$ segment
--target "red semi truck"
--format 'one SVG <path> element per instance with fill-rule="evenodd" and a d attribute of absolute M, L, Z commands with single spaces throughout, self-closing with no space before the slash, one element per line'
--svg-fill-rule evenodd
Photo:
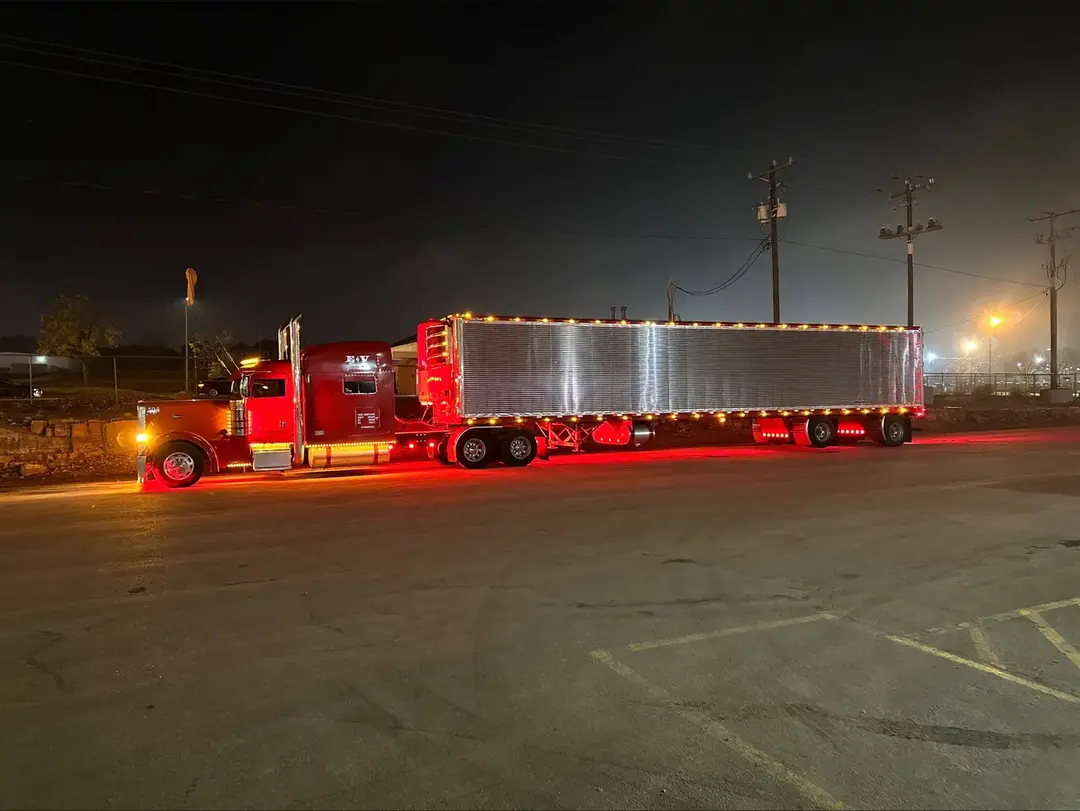
<path fill-rule="evenodd" d="M 478 316 L 466 313 L 421 323 L 417 332 L 417 393 L 424 412 L 420 419 L 396 415 L 393 359 L 389 343 L 364 341 L 332 343 L 300 349 L 300 315 L 279 330 L 279 358 L 240 370 L 237 394 L 228 400 L 148 401 L 139 404 L 139 478 L 175 487 L 190 486 L 204 475 L 235 469 L 261 471 L 383 464 L 402 447 L 423 446 L 433 459 L 475 470 L 494 463 L 523 467 L 555 448 L 586 449 L 588 445 L 638 447 L 652 439 L 657 421 L 710 420 L 717 424 L 750 421 L 755 441 L 822 447 L 868 439 L 890 448 L 912 441 L 912 419 L 923 416 L 922 337 L 920 328 L 828 324 L 700 323 Z"/>

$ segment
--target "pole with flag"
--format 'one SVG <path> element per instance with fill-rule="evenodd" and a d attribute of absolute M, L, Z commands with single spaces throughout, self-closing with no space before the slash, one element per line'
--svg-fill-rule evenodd
<path fill-rule="evenodd" d="M 186 288 L 186 298 L 184 308 L 184 357 L 185 367 L 184 371 L 185 385 L 184 390 L 186 394 L 190 392 L 189 363 L 189 343 L 188 326 L 189 324 L 188 313 L 189 308 L 194 304 L 194 295 L 195 287 L 198 277 L 195 269 L 190 267 L 185 270 Z"/>

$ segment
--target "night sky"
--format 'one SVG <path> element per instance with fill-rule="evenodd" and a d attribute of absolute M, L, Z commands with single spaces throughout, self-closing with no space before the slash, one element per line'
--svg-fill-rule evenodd
<path fill-rule="evenodd" d="M 613 305 L 627 305 L 632 318 L 664 318 L 668 278 L 689 289 L 712 288 L 737 270 L 762 234 L 754 213 L 767 188 L 746 175 L 793 156 L 780 238 L 836 250 L 780 244 L 784 320 L 902 323 L 906 316 L 903 242 L 878 240 L 878 228 L 902 221 L 879 190 L 901 188 L 889 175 L 923 174 L 937 181 L 916 210 L 917 220 L 938 216 L 946 229 L 916 242 L 916 261 L 1040 286 L 1045 253 L 1026 218 L 1044 210 L 1080 207 L 1077 34 L 1069 13 L 1045 7 L 900 6 L 868 16 L 855 4 L 579 3 L 394 3 L 348 5 L 21 5 L 0 11 L 0 32 L 55 44 L 46 46 L 0 37 L 0 60 L 66 73 L 0 64 L 7 144 L 0 168 L 0 334 L 36 333 L 39 316 L 59 292 L 86 292 L 124 332 L 125 341 L 182 339 L 183 270 L 199 271 L 197 326 L 217 326 L 247 340 L 269 334 L 295 311 L 304 311 L 307 342 L 353 338 L 399 339 L 426 317 L 460 311 L 604 317 Z M 950 355 L 963 336 L 979 333 L 987 306 L 1005 314 L 1004 349 L 1047 346 L 1047 308 L 1037 288 L 917 267 L 916 317 L 938 355 Z M 717 296 L 675 299 L 683 320 L 754 320 L 770 318 L 768 254 L 737 283 Z M 146 71 L 102 52 L 310 88 L 260 91 L 238 78 L 186 78 L 177 67 Z M 1080 346 L 1080 296 L 1075 282 L 1062 291 L 1062 346 Z M 356 96 L 452 111 L 419 115 Z M 137 86 L 145 84 L 225 97 L 230 101 Z M 111 77 L 134 85 L 104 82 L 71 73 Z M 61 56 L 56 44 L 90 49 Z M 497 119 L 463 121 L 458 111 Z M 892 263 L 841 251 L 889 256 Z"/>

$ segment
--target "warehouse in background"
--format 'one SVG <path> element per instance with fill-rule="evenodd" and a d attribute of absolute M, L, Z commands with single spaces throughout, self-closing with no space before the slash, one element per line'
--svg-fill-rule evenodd
<path fill-rule="evenodd" d="M 417 393 L 417 372 L 418 344 L 415 336 L 410 336 L 391 345 L 391 350 L 395 374 L 396 394 L 400 396 L 415 397 Z"/>

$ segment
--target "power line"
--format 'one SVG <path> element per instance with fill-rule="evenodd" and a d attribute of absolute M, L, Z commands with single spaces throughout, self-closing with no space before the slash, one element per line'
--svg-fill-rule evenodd
<path fill-rule="evenodd" d="M 490 223 L 471 223 L 433 218 L 422 219 L 398 215 L 378 215 L 359 221 L 364 224 L 382 223 L 427 224 L 474 230 L 543 235 L 556 235 L 595 238 L 698 242 L 753 242 L 761 244 L 760 237 L 656 232 L 629 232 L 613 230 L 595 230 L 564 228 L 542 228 Z M 10 175 L 11 179 L 21 182 L 44 184 L 136 195 L 148 197 L 176 199 L 191 203 L 200 200 L 216 204 L 235 205 L 267 211 L 306 213 L 352 219 L 366 216 L 360 211 L 213 196 L 148 188 L 144 189 L 124 188 L 110 184 L 69 180 L 63 181 L 42 179 L 24 175 Z M 895 263 L 905 261 L 892 257 L 781 238 L 782 243 L 823 251 Z M 972 278 L 1032 287 L 1044 290 L 1043 285 L 1009 279 L 925 263 L 916 263 L 916 266 Z"/>
<path fill-rule="evenodd" d="M 97 75 L 83 72 L 7 60 L 0 60 L 0 65 L 4 65 L 112 83 L 127 86 L 158 90 L 176 94 L 234 103 L 248 106 L 302 114 L 350 122 L 443 136 L 478 142 L 486 142 L 570 155 L 586 155 L 621 161 L 645 163 L 658 165 L 671 162 L 645 158 L 616 155 L 603 152 L 587 152 L 554 146 L 429 128 L 406 124 L 351 116 L 335 113 L 220 95 L 150 83 Z M 700 168 L 701 164 L 693 164 Z"/>
<path fill-rule="evenodd" d="M 166 69 L 162 70 L 63 53 L 1 43 L 2 47 L 34 53 L 170 75 L 179 75 L 185 78 L 197 78 L 174 73 L 178 71 L 230 80 L 223 82 L 208 78 L 200 80 L 235 86 L 240 81 L 264 86 L 247 88 L 269 92 L 273 88 L 331 97 L 342 102 L 376 109 L 399 108 L 391 111 L 405 112 L 445 120 L 464 121 L 469 123 L 490 122 L 489 124 L 527 130 L 546 130 L 572 137 L 619 143 L 624 142 L 647 148 L 708 151 L 708 146 L 596 131 L 497 117 L 449 109 L 287 83 L 159 61 L 0 33 L 0 38 L 86 54 Z"/>
<path fill-rule="evenodd" d="M 1049 291 L 1044 289 L 1039 292 L 1014 301 L 1004 306 L 1010 308 L 1037 298 L 1039 299 L 1031 309 L 1017 320 L 1017 323 L 1028 316 L 1040 304 Z M 924 335 L 932 334 L 964 325 L 981 318 L 981 314 L 972 317 L 930 330 L 924 330 Z"/>
<path fill-rule="evenodd" d="M 698 297 L 709 296 L 728 288 L 740 280 L 749 270 L 769 245 L 769 240 L 761 240 L 737 271 L 719 285 L 704 291 L 691 291 L 673 283 L 671 284 L 672 288 L 691 296 Z"/>
<path fill-rule="evenodd" d="M 925 263 L 915 262 L 915 266 L 968 277 L 1043 289 L 1044 285 L 999 277 Z M 782 239 L 781 242 L 812 249 L 896 263 L 903 263 L 907 261 L 892 257 L 808 243 L 792 240 Z"/>
<path fill-rule="evenodd" d="M 760 240 L 759 243 L 737 271 L 732 274 L 729 278 L 720 284 L 710 289 L 702 291 L 690 291 L 676 284 L 673 280 L 669 280 L 667 291 L 668 321 L 678 321 L 679 317 L 675 309 L 674 299 L 676 291 L 680 291 L 688 295 L 696 297 L 709 296 L 726 289 L 736 283 L 745 275 L 767 248 L 769 244 L 769 240 Z"/>
<path fill-rule="evenodd" d="M 194 194 L 154 189 L 126 189 L 107 184 L 75 181 L 47 181 L 23 175 L 12 175 L 13 179 L 22 182 L 38 183 L 99 191 L 117 192 L 148 197 L 176 199 L 191 203 L 201 199 L 211 203 L 235 205 L 267 211 L 306 213 L 351 219 L 359 217 L 358 224 L 388 223 L 440 225 L 460 229 L 539 235 L 552 235 L 578 237 L 664 241 L 711 242 L 760 242 L 760 237 L 692 234 L 676 234 L 661 232 L 629 232 L 613 230 L 594 230 L 563 228 L 545 228 L 518 226 L 494 223 L 472 223 L 434 218 L 419 219 L 407 216 L 383 215 L 369 217 L 358 211 L 275 203 L 246 199 L 232 199 L 220 196 L 202 197 Z"/>

